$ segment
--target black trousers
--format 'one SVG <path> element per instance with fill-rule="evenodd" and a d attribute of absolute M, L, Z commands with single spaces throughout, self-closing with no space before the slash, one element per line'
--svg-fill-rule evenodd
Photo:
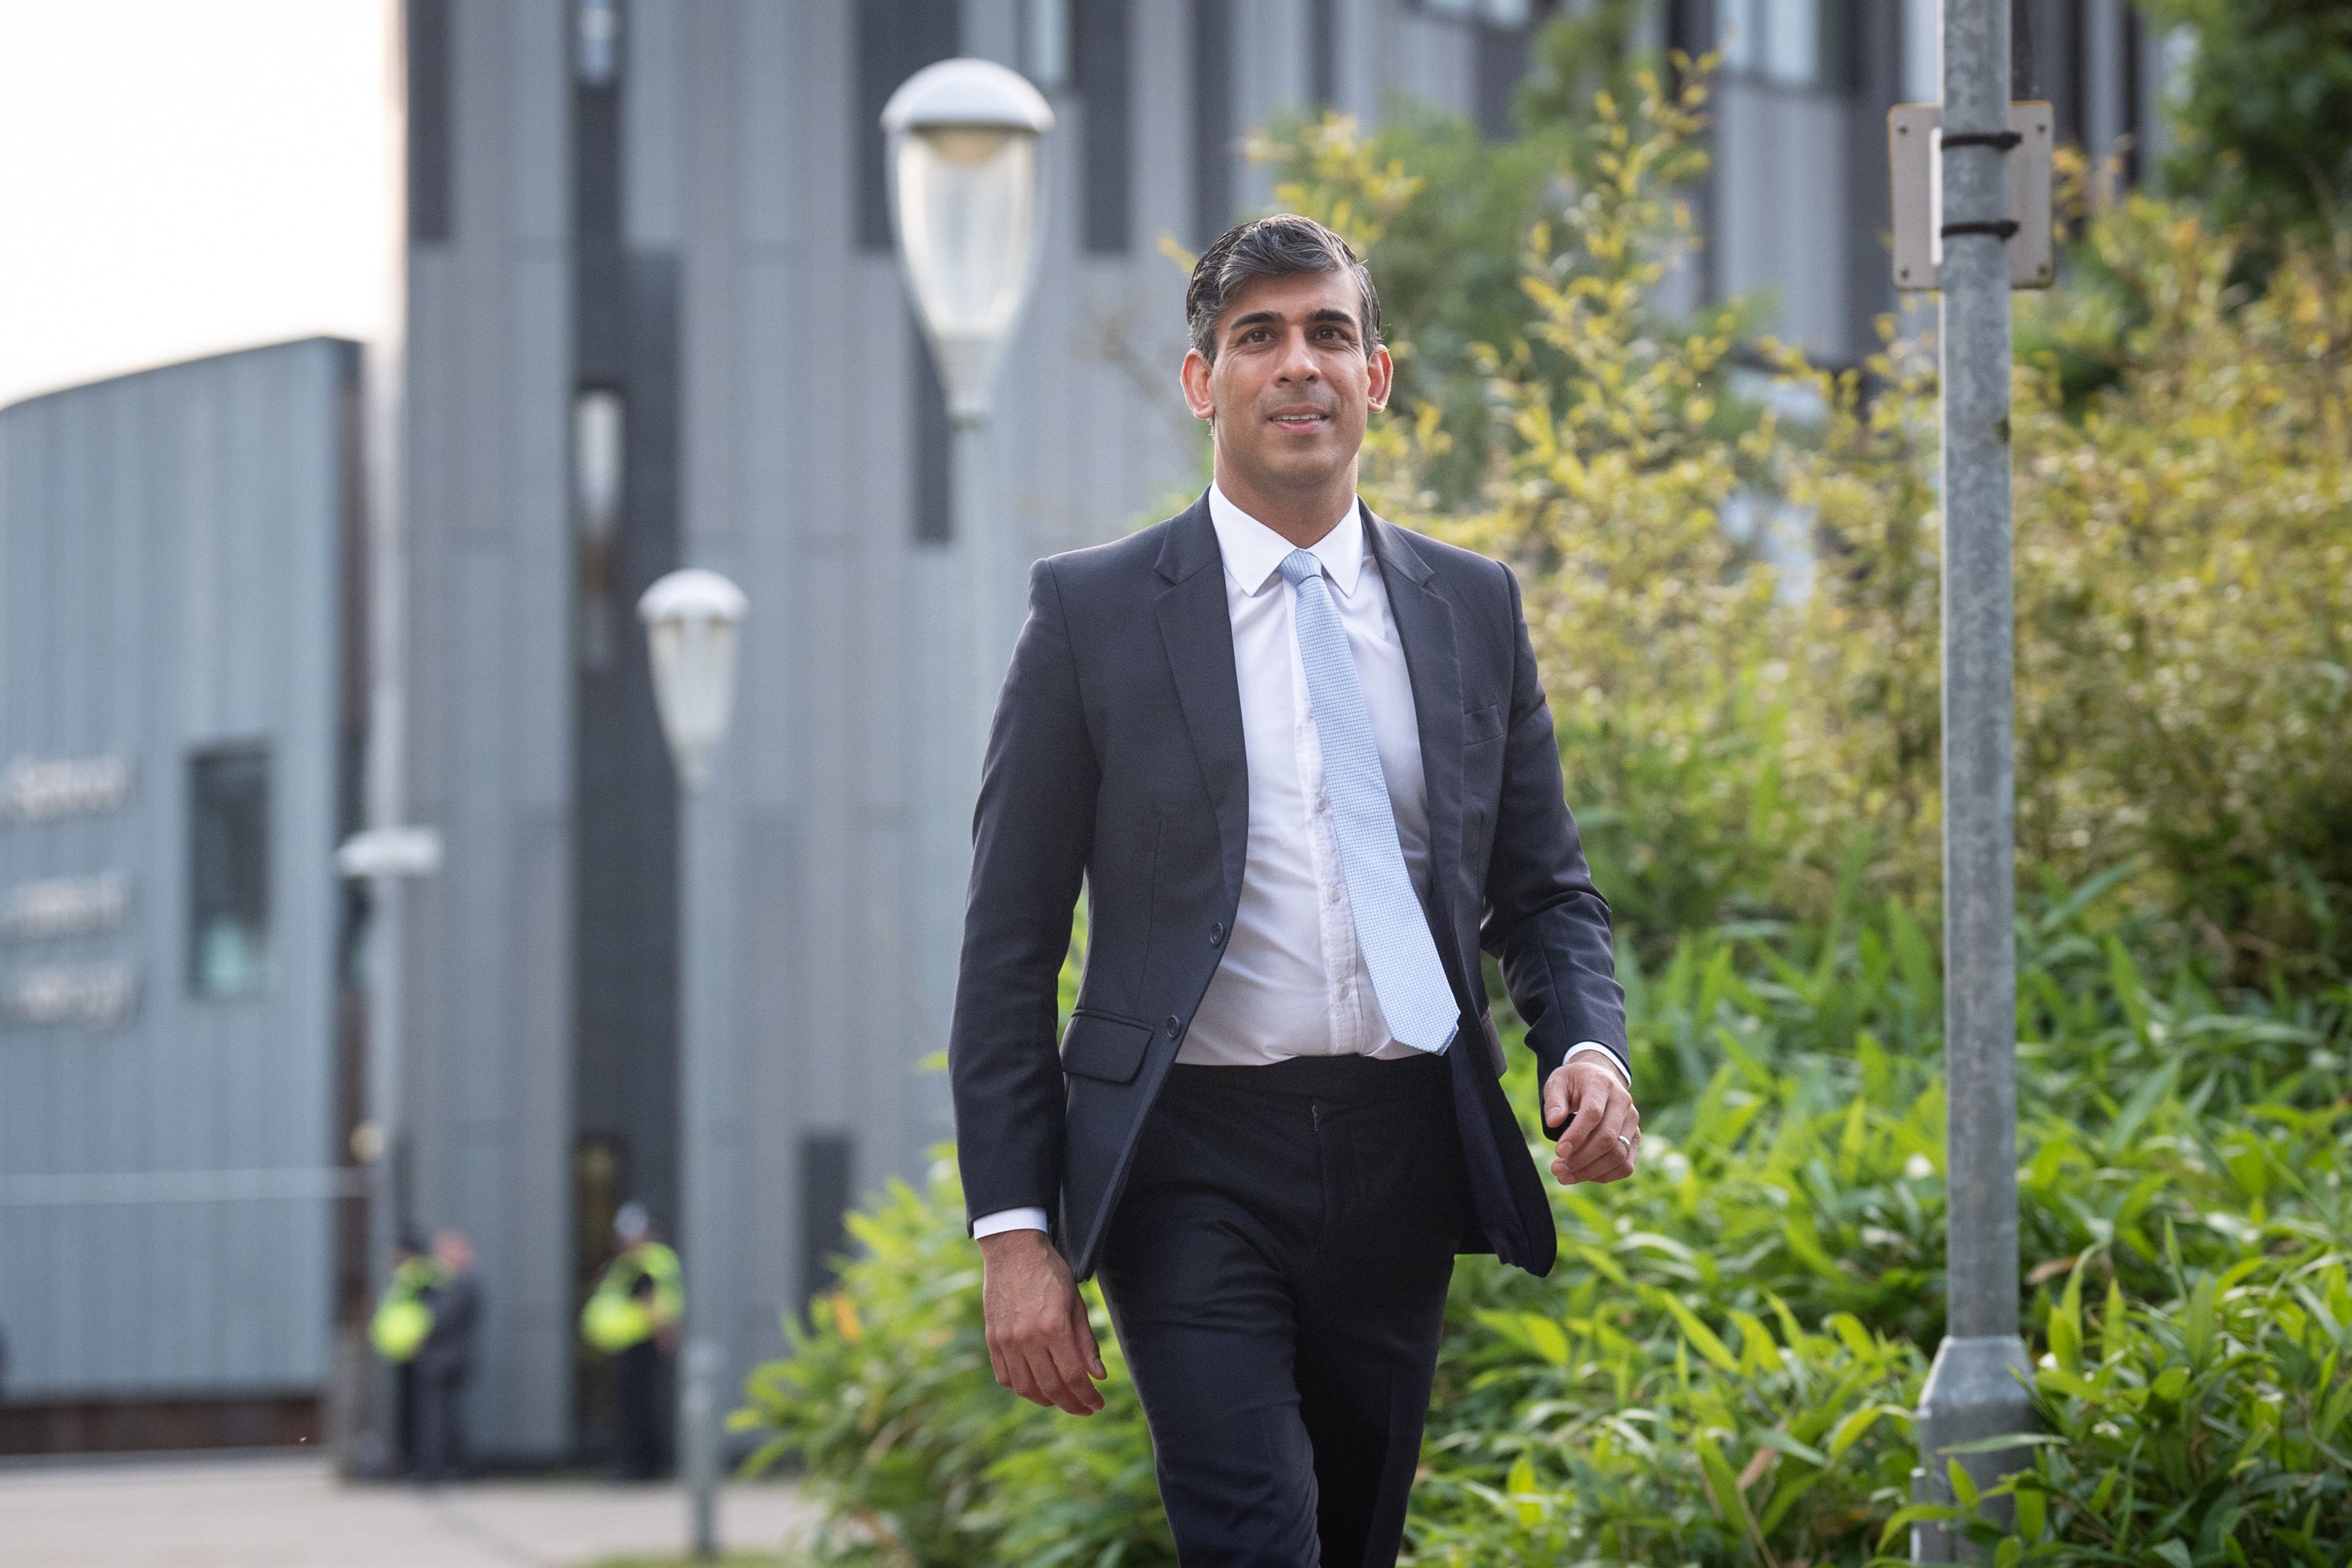
<path fill-rule="evenodd" d="M 395 1415 L 394 1423 L 397 1474 L 414 1476 L 418 1463 L 418 1413 L 417 1370 L 414 1359 L 395 1364 L 394 1371 Z"/>
<path fill-rule="evenodd" d="M 625 1479 L 656 1479 L 670 1473 L 674 1413 L 672 1360 L 650 1337 L 619 1352 L 615 1360 L 621 1462 L 621 1473 Z"/>
<path fill-rule="evenodd" d="M 1184 1568 L 1387 1568 L 1399 1550 L 1439 1345 L 1453 1258 L 1475 1225 L 1444 1061 L 1311 1058 L 1255 1068 L 1175 1067 L 1146 1125 L 1102 1255 L 1100 1279 L 1153 1436 L 1160 1489 Z"/>
<path fill-rule="evenodd" d="M 462 1372 L 452 1373 L 431 1369 L 419 1369 L 415 1384 L 418 1401 L 416 1459 L 411 1473 L 419 1480 L 427 1484 L 463 1478 L 467 1468 L 467 1456 L 464 1406 L 466 1378 Z"/>

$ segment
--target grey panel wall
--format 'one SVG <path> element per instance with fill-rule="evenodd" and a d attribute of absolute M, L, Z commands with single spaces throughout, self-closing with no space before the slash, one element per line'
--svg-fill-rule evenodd
<path fill-rule="evenodd" d="M 8 1339 L 11 1399 L 315 1393 L 327 1373 L 337 1154 L 333 1116 L 340 558 L 356 345 L 316 340 L 194 362 L 46 396 L 0 412 L 0 911 L 24 912 L 29 885 L 118 874 L 130 890 L 122 917 L 73 935 L 17 918 L 0 927 L 0 1323 Z M 189 758 L 222 743 L 261 746 L 268 754 L 269 973 L 255 994 L 200 999 L 189 986 Z M 26 980 L 71 973 L 131 976 L 137 994 L 117 1024 L 32 1022 L 20 1006 Z M 82 774 L 81 810 L 47 812 L 74 795 L 26 791 L 26 764 L 121 764 L 129 784 L 118 801 L 100 773 Z"/>
<path fill-rule="evenodd" d="M 473 1392 L 476 1441 L 487 1453 L 544 1456 L 570 1447 L 572 1358 L 571 859 L 572 675 L 570 606 L 575 578 L 565 500 L 571 384 L 567 6 L 553 0 L 445 0 L 449 29 L 450 219 L 446 237 L 410 247 L 407 362 L 411 816 L 443 830 L 446 863 L 404 900 L 411 1224 L 462 1226 L 477 1239 L 486 1289 L 482 1353 Z"/>

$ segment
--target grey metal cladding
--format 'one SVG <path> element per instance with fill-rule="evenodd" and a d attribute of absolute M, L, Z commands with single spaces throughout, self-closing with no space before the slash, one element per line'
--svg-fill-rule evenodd
<path fill-rule="evenodd" d="M 407 215 L 409 237 L 413 243 L 439 243 L 451 239 L 453 231 L 454 133 L 451 102 L 451 75 L 455 65 L 451 32 L 451 0 L 402 0 L 407 91 Z"/>
<path fill-rule="evenodd" d="M 856 174 L 853 185 L 858 241 L 866 249 L 887 250 L 893 243 L 885 162 L 885 139 L 879 126 L 879 116 L 891 92 L 918 68 L 958 54 L 961 8 L 956 0 L 848 0 L 855 13 L 853 76 L 856 85 L 848 142 Z"/>
<path fill-rule="evenodd" d="M 1192 0 L 1191 24 L 1192 204 L 1192 217 L 1195 245 L 1204 248 L 1234 223 L 1235 211 L 1234 163 L 1237 156 L 1238 127 L 1234 124 L 1233 0 Z"/>
<path fill-rule="evenodd" d="M 1133 192 L 1133 141 L 1129 11 L 1131 0 L 1073 0 L 1075 85 L 1083 105 L 1081 237 L 1087 253 L 1113 255 L 1127 253 L 1131 243 Z"/>
<path fill-rule="evenodd" d="M 0 997 L 18 1003 L 27 975 L 122 973 L 136 989 L 115 1023 L 86 1014 L 38 1022 L 20 1006 L 0 1007 L 0 1320 L 9 1338 L 11 1397 L 37 1399 L 308 1392 L 323 1383 L 332 1312 L 334 995 L 340 890 L 332 868 L 339 780 L 339 616 L 349 390 L 356 374 L 356 345 L 317 338 L 202 360 L 54 394 L 0 411 L 0 770 L 79 764 L 100 784 L 106 758 L 128 765 L 128 791 L 58 789 L 0 811 L 0 907 L 12 907 L 28 884 L 83 886 L 118 877 L 128 894 L 96 921 L 15 927 L 0 938 Z M 189 757 L 225 742 L 267 749 L 273 955 L 263 988 L 236 999 L 199 1000 L 185 983 Z"/>

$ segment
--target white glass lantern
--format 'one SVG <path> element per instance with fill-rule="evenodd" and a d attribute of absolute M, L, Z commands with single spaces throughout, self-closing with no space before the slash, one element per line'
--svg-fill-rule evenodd
<path fill-rule="evenodd" d="M 671 572 L 654 583 L 640 599 L 638 611 L 647 628 L 656 707 L 680 779 L 688 790 L 698 790 L 708 777 L 710 759 L 731 722 L 739 628 L 749 606 L 745 595 L 731 581 L 715 572 L 696 568 Z"/>
<path fill-rule="evenodd" d="M 985 418 L 1001 352 L 1026 297 L 1034 270 L 1039 209 L 1038 140 L 1055 121 L 1044 96 L 1017 73 L 991 61 L 960 58 L 929 66 L 900 85 L 883 110 L 899 252 L 934 353 L 953 418 L 968 422 Z"/>

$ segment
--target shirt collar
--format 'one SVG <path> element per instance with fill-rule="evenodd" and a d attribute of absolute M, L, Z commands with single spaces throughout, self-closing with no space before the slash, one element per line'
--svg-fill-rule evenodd
<path fill-rule="evenodd" d="M 1297 546 L 1237 506 L 1213 482 L 1209 494 L 1211 517 L 1226 572 L 1245 595 L 1255 596 L 1279 577 L 1281 564 Z M 1320 563 L 1327 576 L 1343 597 L 1351 596 L 1369 558 L 1360 507 L 1352 497 L 1346 511 L 1328 534 L 1308 548 Z"/>

